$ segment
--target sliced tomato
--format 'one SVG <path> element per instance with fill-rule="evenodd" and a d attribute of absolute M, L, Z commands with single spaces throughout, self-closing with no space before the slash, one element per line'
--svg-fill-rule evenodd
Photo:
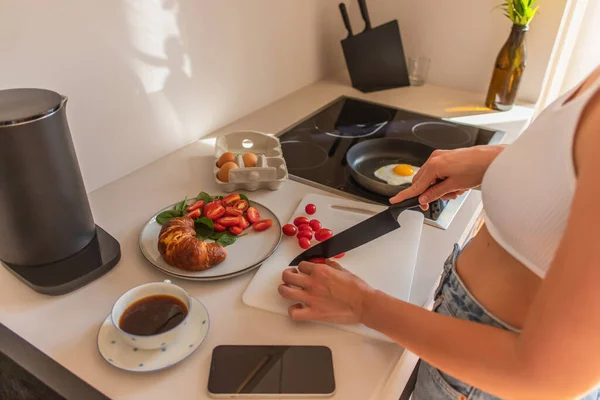
<path fill-rule="evenodd" d="M 243 231 L 243 230 L 241 227 L 237 226 L 232 226 L 228 228 L 231 233 L 232 234 L 236 236 L 240 235 Z"/>
<path fill-rule="evenodd" d="M 197 208 L 187 214 L 190 218 L 195 219 L 199 218 L 201 215 L 201 209 Z"/>
<path fill-rule="evenodd" d="M 300 238 L 305 237 L 310 240 L 313 238 L 313 234 L 312 230 L 308 229 L 309 230 L 300 230 L 297 235 L 297 238 L 300 239 Z"/>
<path fill-rule="evenodd" d="M 242 200 L 237 201 L 233 206 L 235 208 L 241 211 L 241 212 L 245 212 L 248 209 L 249 205 L 248 201 L 242 199 Z"/>
<path fill-rule="evenodd" d="M 238 225 L 240 222 L 240 217 L 226 216 L 217 220 L 216 222 L 226 227 L 230 227 Z"/>
<path fill-rule="evenodd" d="M 329 229 L 325 228 L 323 228 L 318 231 L 318 232 L 315 233 L 315 239 L 319 241 L 324 241 L 332 237 L 333 236 L 333 232 Z"/>
<path fill-rule="evenodd" d="M 187 212 L 191 212 L 197 209 L 199 209 L 204 205 L 204 201 L 202 200 L 200 200 L 196 202 L 187 207 L 186 210 Z"/>
<path fill-rule="evenodd" d="M 264 219 L 266 220 L 261 220 L 257 222 L 252 225 L 254 230 L 258 231 L 262 231 L 267 229 L 272 226 L 272 220 L 270 219 Z"/>
<path fill-rule="evenodd" d="M 325 264 L 326 262 L 326 258 L 318 257 L 317 258 L 313 258 L 309 260 L 309 262 L 314 263 Z"/>
<path fill-rule="evenodd" d="M 227 227 L 224 226 L 220 224 L 215 222 L 213 225 L 214 225 L 214 230 L 217 232 L 223 232 L 227 230 Z"/>
<path fill-rule="evenodd" d="M 260 221 L 260 215 L 257 209 L 253 207 L 249 207 L 247 211 L 247 217 L 250 223 L 252 224 L 256 223 Z"/>
<path fill-rule="evenodd" d="M 295 226 L 299 227 L 301 225 L 305 224 L 309 224 L 309 222 L 308 218 L 302 216 L 300 217 L 295 218 L 293 222 Z"/>
<path fill-rule="evenodd" d="M 228 216 L 235 216 L 237 217 L 242 216 L 243 212 L 233 207 L 226 207 L 226 210 L 225 215 Z"/>
<path fill-rule="evenodd" d="M 321 222 L 315 219 L 311 219 L 313 220 L 310 220 L 309 224 L 312 230 L 315 232 L 319 231 L 322 227 Z"/>
<path fill-rule="evenodd" d="M 206 204 L 204 207 L 204 215 L 211 220 L 214 221 L 222 217 L 225 213 L 225 208 L 221 205 L 214 202 L 213 202 Z"/>
<path fill-rule="evenodd" d="M 334 258 L 339 259 L 345 256 L 345 253 L 340 253 L 342 254 L 339 254 L 335 256 L 334 257 Z"/>
<path fill-rule="evenodd" d="M 224 206 L 229 207 L 233 206 L 234 204 L 238 202 L 241 198 L 239 194 L 233 193 L 223 198 L 222 202 Z"/>
<path fill-rule="evenodd" d="M 283 233 L 287 236 L 294 236 L 298 232 L 298 228 L 295 226 L 291 224 L 287 224 L 282 227 L 282 229 Z"/>
<path fill-rule="evenodd" d="M 298 240 L 299 246 L 304 249 L 307 249 L 311 247 L 311 243 L 309 239 L 303 237 Z"/>
<path fill-rule="evenodd" d="M 213 203 L 220 205 L 222 205 L 222 200 L 220 199 L 216 199 L 212 201 L 214 202 Z"/>
<path fill-rule="evenodd" d="M 251 225 L 245 216 L 240 216 L 240 223 L 237 225 L 244 230 L 248 228 Z"/>

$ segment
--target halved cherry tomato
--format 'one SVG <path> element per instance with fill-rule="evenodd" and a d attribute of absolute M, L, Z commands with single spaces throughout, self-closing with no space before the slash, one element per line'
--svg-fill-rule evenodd
<path fill-rule="evenodd" d="M 328 239 L 332 237 L 333 236 L 333 232 L 329 229 L 325 228 L 323 228 L 321 229 L 315 233 L 315 239 L 319 241 L 323 241 Z"/>
<path fill-rule="evenodd" d="M 333 257 L 334 258 L 339 259 L 345 256 L 345 253 L 340 253 L 342 254 L 339 254 Z"/>
<path fill-rule="evenodd" d="M 243 212 L 247 210 L 249 206 L 249 204 L 245 199 L 244 201 L 243 199 L 238 201 L 232 206 L 235 208 Z"/>
<path fill-rule="evenodd" d="M 213 199 L 213 203 L 220 205 L 222 205 L 222 199 L 215 199 L 214 201 Z"/>
<path fill-rule="evenodd" d="M 316 213 L 316 206 L 313 204 L 307 204 L 305 208 L 305 212 L 310 215 L 312 215 Z"/>
<path fill-rule="evenodd" d="M 187 212 L 191 212 L 197 209 L 199 209 L 204 205 L 204 201 L 202 200 L 200 200 L 196 202 L 187 207 L 186 210 Z"/>
<path fill-rule="evenodd" d="M 254 230 L 259 231 L 265 230 L 272 226 L 272 220 L 270 219 L 264 219 L 266 220 L 261 220 L 257 222 L 252 225 Z"/>
<path fill-rule="evenodd" d="M 237 226 L 232 226 L 228 228 L 231 233 L 236 236 L 237 236 L 243 232 L 243 229 L 241 227 Z"/>
<path fill-rule="evenodd" d="M 283 233 L 287 236 L 295 236 L 298 231 L 297 227 L 291 224 L 287 224 L 282 227 L 282 229 Z"/>
<path fill-rule="evenodd" d="M 322 227 L 321 222 L 315 219 L 311 219 L 309 223 L 311 229 L 315 232 L 319 231 Z"/>
<path fill-rule="evenodd" d="M 304 249 L 307 249 L 311 247 L 311 243 L 310 240 L 304 237 L 298 240 L 299 246 Z"/>
<path fill-rule="evenodd" d="M 239 194 L 234 193 L 225 197 L 222 201 L 223 205 L 227 207 L 233 206 L 234 204 L 238 202 L 241 198 Z"/>
<path fill-rule="evenodd" d="M 309 222 L 308 218 L 301 216 L 294 219 L 293 224 L 298 227 L 303 224 L 308 224 Z"/>
<path fill-rule="evenodd" d="M 247 217 L 250 223 L 252 224 L 256 223 L 260 221 L 260 215 L 257 209 L 253 207 L 249 207 L 247 211 Z"/>
<path fill-rule="evenodd" d="M 325 264 L 326 262 L 326 258 L 318 257 L 317 258 L 313 258 L 308 261 L 312 263 Z"/>
<path fill-rule="evenodd" d="M 240 217 L 226 216 L 217 220 L 216 222 L 226 227 L 230 227 L 238 225 L 240 222 Z"/>
<path fill-rule="evenodd" d="M 245 216 L 240 216 L 240 223 L 237 225 L 244 230 L 248 228 L 251 225 Z"/>
<path fill-rule="evenodd" d="M 312 230 L 308 229 L 310 230 L 300 230 L 297 235 L 298 240 L 299 239 L 303 237 L 305 237 L 310 240 L 313 238 L 313 234 Z"/>
<path fill-rule="evenodd" d="M 188 216 L 193 219 L 196 219 L 200 217 L 201 213 L 201 209 L 197 208 L 188 213 L 187 216 Z"/>
<path fill-rule="evenodd" d="M 225 215 L 228 216 L 233 216 L 237 217 L 242 216 L 243 213 L 244 212 L 233 207 L 227 207 L 225 208 L 226 210 Z"/>
<path fill-rule="evenodd" d="M 312 231 L 312 230 L 309 224 L 302 224 L 298 226 L 298 230 L 301 231 L 305 230 Z"/>
<path fill-rule="evenodd" d="M 225 208 L 221 205 L 214 202 L 213 202 L 206 204 L 204 207 L 204 215 L 211 220 L 214 221 L 222 217 L 225 213 Z"/>
<path fill-rule="evenodd" d="M 228 229 L 224 226 L 220 224 L 215 222 L 214 225 L 214 230 L 217 232 L 223 232 L 227 230 Z"/>

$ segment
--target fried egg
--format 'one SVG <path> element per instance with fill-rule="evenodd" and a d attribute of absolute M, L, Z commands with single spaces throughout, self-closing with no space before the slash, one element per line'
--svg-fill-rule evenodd
<path fill-rule="evenodd" d="M 375 176 L 390 185 L 396 186 L 404 184 L 411 184 L 414 176 L 420 168 L 418 167 L 407 164 L 390 164 L 377 169 L 374 173 Z"/>

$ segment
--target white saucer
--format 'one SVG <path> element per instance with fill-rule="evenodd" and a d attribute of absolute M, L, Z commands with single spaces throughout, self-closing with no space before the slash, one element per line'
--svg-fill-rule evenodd
<path fill-rule="evenodd" d="M 167 368 L 176 364 L 188 357 L 197 349 L 207 336 L 210 324 L 208 312 L 200 301 L 192 297 L 193 304 L 191 308 L 191 313 L 186 322 L 187 326 L 182 331 L 177 339 L 172 343 L 164 348 L 153 350 L 138 349 L 127 344 L 111 322 L 110 314 L 105 320 L 98 333 L 98 349 L 102 357 L 113 366 L 120 369 L 133 372 L 151 372 Z"/>

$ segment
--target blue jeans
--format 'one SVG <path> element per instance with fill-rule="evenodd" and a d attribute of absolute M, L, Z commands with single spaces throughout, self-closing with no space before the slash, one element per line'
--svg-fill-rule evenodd
<path fill-rule="evenodd" d="M 500 320 L 487 311 L 470 293 L 456 272 L 456 261 L 460 252 L 459 246 L 455 245 L 454 250 L 444 264 L 444 271 L 439 285 L 435 293 L 434 312 L 460 319 L 476 322 L 519 333 L 518 329 Z M 417 380 L 411 400 L 495 400 L 499 398 L 463 382 L 435 368 L 421 359 Z M 585 396 L 582 400 L 600 400 L 600 388 L 592 393 Z"/>

